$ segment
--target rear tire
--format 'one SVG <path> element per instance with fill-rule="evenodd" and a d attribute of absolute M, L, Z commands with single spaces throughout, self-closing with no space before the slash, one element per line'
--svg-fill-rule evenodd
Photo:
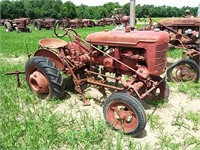
<path fill-rule="evenodd" d="M 173 64 L 169 67 L 168 66 L 167 73 L 167 77 L 169 81 L 174 82 L 185 82 L 187 81 L 198 82 L 200 74 L 200 69 L 196 62 L 192 60 L 188 59 L 182 59 L 177 62 Z"/>
<path fill-rule="evenodd" d="M 19 33 L 19 28 L 17 27 L 15 27 L 16 32 Z"/>
<path fill-rule="evenodd" d="M 36 20 L 34 20 L 33 23 L 34 29 L 37 30 L 41 30 L 41 25 L 40 21 Z"/>
<path fill-rule="evenodd" d="M 97 26 L 96 25 L 94 21 L 91 21 L 92 28 L 93 27 Z"/>
<path fill-rule="evenodd" d="M 4 27 L 6 28 L 6 32 L 11 32 L 13 30 L 12 23 L 8 21 L 6 22 L 4 22 Z"/>
<path fill-rule="evenodd" d="M 56 67 L 55 64 L 45 57 L 39 56 L 34 56 L 27 61 L 25 68 L 25 72 L 26 80 L 31 90 L 35 93 L 40 97 L 45 99 L 56 98 L 60 98 L 63 96 L 64 92 L 63 79 L 59 71 Z"/>
<path fill-rule="evenodd" d="M 117 130 L 122 130 L 124 133 L 134 135 L 132 136 L 136 136 L 141 135 L 146 125 L 146 116 L 145 111 L 141 103 L 134 97 L 126 93 L 114 93 L 105 101 L 103 107 L 103 111 L 104 117 L 107 123 Z"/>
<path fill-rule="evenodd" d="M 148 96 L 147 95 L 148 99 L 154 100 L 158 101 L 156 100 L 163 100 L 168 101 L 170 91 L 169 86 L 165 80 L 164 80 L 151 92 L 150 92 Z M 159 82 L 163 79 L 162 78 L 158 76 L 157 77 L 153 77 L 152 80 Z"/>
<path fill-rule="evenodd" d="M 27 30 L 27 32 L 31 33 L 32 31 L 30 27 L 28 27 Z"/>

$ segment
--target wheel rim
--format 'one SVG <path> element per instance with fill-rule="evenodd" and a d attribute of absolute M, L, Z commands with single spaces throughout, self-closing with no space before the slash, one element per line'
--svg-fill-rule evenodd
<path fill-rule="evenodd" d="M 132 131 L 137 127 L 138 123 L 138 119 L 136 113 L 131 108 L 131 107 L 124 103 L 120 102 L 118 102 L 111 104 L 108 108 L 107 114 L 107 118 L 108 122 L 112 125 L 117 129 L 122 130 L 125 132 L 128 132 Z"/>
<path fill-rule="evenodd" d="M 40 70 L 32 68 L 29 68 L 28 75 L 28 81 L 31 88 L 36 94 L 43 97 L 45 96 L 45 97 L 49 95 L 50 93 L 50 86 L 48 81 L 45 75 L 43 75 L 43 74 Z"/>
<path fill-rule="evenodd" d="M 157 88 L 152 91 L 151 96 L 152 99 L 157 99 L 161 96 L 159 95 L 162 95 L 164 91 L 163 91 L 161 86 L 158 86 Z"/>
<path fill-rule="evenodd" d="M 162 78 L 158 77 L 153 77 L 152 80 L 155 80 L 153 81 L 157 82 L 157 85 L 159 82 L 159 86 L 158 84 L 157 86 L 153 91 L 148 94 L 147 98 L 153 100 L 151 99 L 156 100 L 167 100 L 169 96 L 169 88 L 166 82 Z M 164 81 L 161 81 L 162 80 Z"/>
<path fill-rule="evenodd" d="M 189 64 L 181 64 L 176 66 L 175 66 L 170 73 L 170 75 L 174 81 L 178 82 L 183 81 L 194 81 L 196 79 L 197 75 L 197 71 L 194 67 Z"/>
<path fill-rule="evenodd" d="M 151 94 L 150 94 L 152 99 L 158 100 L 158 99 L 162 98 L 162 94 L 163 96 L 165 92 L 166 83 L 164 81 L 158 85 L 158 87 L 153 90 Z"/>

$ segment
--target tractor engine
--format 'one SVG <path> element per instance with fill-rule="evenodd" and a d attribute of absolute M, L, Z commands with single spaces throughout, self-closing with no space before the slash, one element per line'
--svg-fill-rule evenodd
<path fill-rule="evenodd" d="M 127 75 L 133 75 L 134 73 L 130 68 L 137 70 L 145 76 L 158 76 L 165 72 L 166 67 L 167 57 L 166 57 L 169 37 L 167 32 L 161 31 L 132 31 L 128 30 L 124 31 L 110 31 L 106 30 L 103 32 L 99 32 L 88 35 L 86 40 L 90 43 L 96 47 L 100 47 L 100 49 L 105 53 L 103 54 L 92 47 L 86 47 L 80 44 L 76 41 L 72 42 L 68 42 L 67 55 L 69 55 L 77 61 L 77 62 L 88 63 L 92 60 L 92 64 L 97 65 L 103 65 L 107 72 L 116 73 L 120 75 L 124 74 Z M 116 59 L 123 63 L 116 62 L 113 58 Z"/>
<path fill-rule="evenodd" d="M 124 74 L 127 75 L 132 75 L 135 73 L 129 68 L 131 68 L 145 75 L 159 76 L 165 71 L 166 67 L 167 58 L 166 57 L 167 50 L 169 37 L 167 32 L 161 31 L 132 31 L 128 30 L 124 31 L 110 31 L 106 30 L 103 32 L 99 32 L 88 35 L 86 39 L 88 42 L 102 50 L 104 54 L 98 51 L 93 47 L 86 47 L 77 41 L 72 42 L 68 42 L 67 55 L 75 59 L 77 62 L 88 63 L 91 61 L 93 65 L 103 65 L 107 72 L 116 73 L 120 75 Z M 123 63 L 116 62 L 113 58 L 116 59 Z"/>
<path fill-rule="evenodd" d="M 140 70 L 140 72 L 145 74 L 149 73 L 149 75 L 154 75 L 158 76 L 164 72 L 166 67 L 166 55 L 168 44 L 168 35 L 166 32 L 154 31 L 147 31 L 149 32 L 143 31 L 140 32 L 136 31 L 131 31 L 128 29 L 124 31 L 107 31 L 96 33 L 91 34 L 87 37 L 87 41 L 95 45 L 106 45 L 108 50 L 107 53 L 128 66 L 136 70 Z M 94 57 L 94 62 L 98 64 L 102 64 L 110 72 L 116 72 L 119 74 L 124 74 L 131 75 L 134 73 L 124 65 L 120 63 L 115 61 L 111 58 L 107 56 L 98 56 L 98 55 Z"/>

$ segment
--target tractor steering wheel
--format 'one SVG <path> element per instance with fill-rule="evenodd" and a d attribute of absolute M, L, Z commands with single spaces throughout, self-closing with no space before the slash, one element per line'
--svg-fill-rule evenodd
<path fill-rule="evenodd" d="M 54 27 L 54 33 L 57 37 L 61 38 L 67 35 L 68 35 L 71 41 L 78 36 L 77 32 L 73 29 L 72 28 L 68 28 L 68 26 L 65 21 L 66 20 L 60 19 L 62 20 L 57 21 Z"/>

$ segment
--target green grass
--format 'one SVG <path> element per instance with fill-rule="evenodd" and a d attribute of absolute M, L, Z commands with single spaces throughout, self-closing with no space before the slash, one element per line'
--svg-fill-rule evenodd
<path fill-rule="evenodd" d="M 169 58 L 178 59 L 180 59 L 182 56 L 183 50 L 181 49 L 169 49 L 167 54 Z"/>
<path fill-rule="evenodd" d="M 147 114 L 148 122 L 151 130 L 155 131 L 156 130 L 161 131 L 159 132 L 163 131 L 164 127 L 163 126 L 163 122 L 161 120 L 160 116 L 156 114 L 157 115 L 151 114 Z"/>
<path fill-rule="evenodd" d="M 157 144 L 158 144 L 158 149 L 167 150 L 178 150 L 180 148 L 179 143 L 177 143 L 175 142 L 175 138 L 171 135 L 166 134 L 168 133 L 163 133 L 159 138 L 159 140 Z"/>
<path fill-rule="evenodd" d="M 200 127 L 199 128 L 200 121 L 200 112 L 198 111 L 199 112 L 190 111 L 188 113 L 187 111 L 186 118 L 186 119 L 190 120 L 193 124 L 193 128 L 191 129 L 198 130 Z"/>
<path fill-rule="evenodd" d="M 48 38 L 55 37 L 53 30 L 45 30 L 47 29 L 37 30 L 39 31 L 32 30 L 32 33 L 20 32 L 18 33 L 14 31 L 9 33 L 5 32 L 5 28 L 4 27 L 0 27 L 0 35 L 1 33 L 0 40 L 0 53 L 4 55 L 5 56 L 12 56 L 17 57 L 21 55 L 25 55 L 27 54 L 27 50 L 26 45 L 27 43 L 28 49 L 32 54 L 38 49 L 38 44 L 39 40 L 41 40 L 45 38 Z M 87 35 L 94 32 L 103 31 L 106 29 L 110 29 L 109 30 L 113 28 L 113 26 L 106 26 L 104 27 L 87 28 L 81 29 L 74 29 L 83 37 L 81 38 L 85 39 Z"/>
<path fill-rule="evenodd" d="M 200 89 L 200 80 L 198 83 L 192 82 L 184 82 L 178 83 L 178 89 L 180 92 L 188 94 L 190 97 L 190 98 L 194 99 L 192 98 L 199 98 L 200 100 L 200 91 L 199 93 Z"/>

